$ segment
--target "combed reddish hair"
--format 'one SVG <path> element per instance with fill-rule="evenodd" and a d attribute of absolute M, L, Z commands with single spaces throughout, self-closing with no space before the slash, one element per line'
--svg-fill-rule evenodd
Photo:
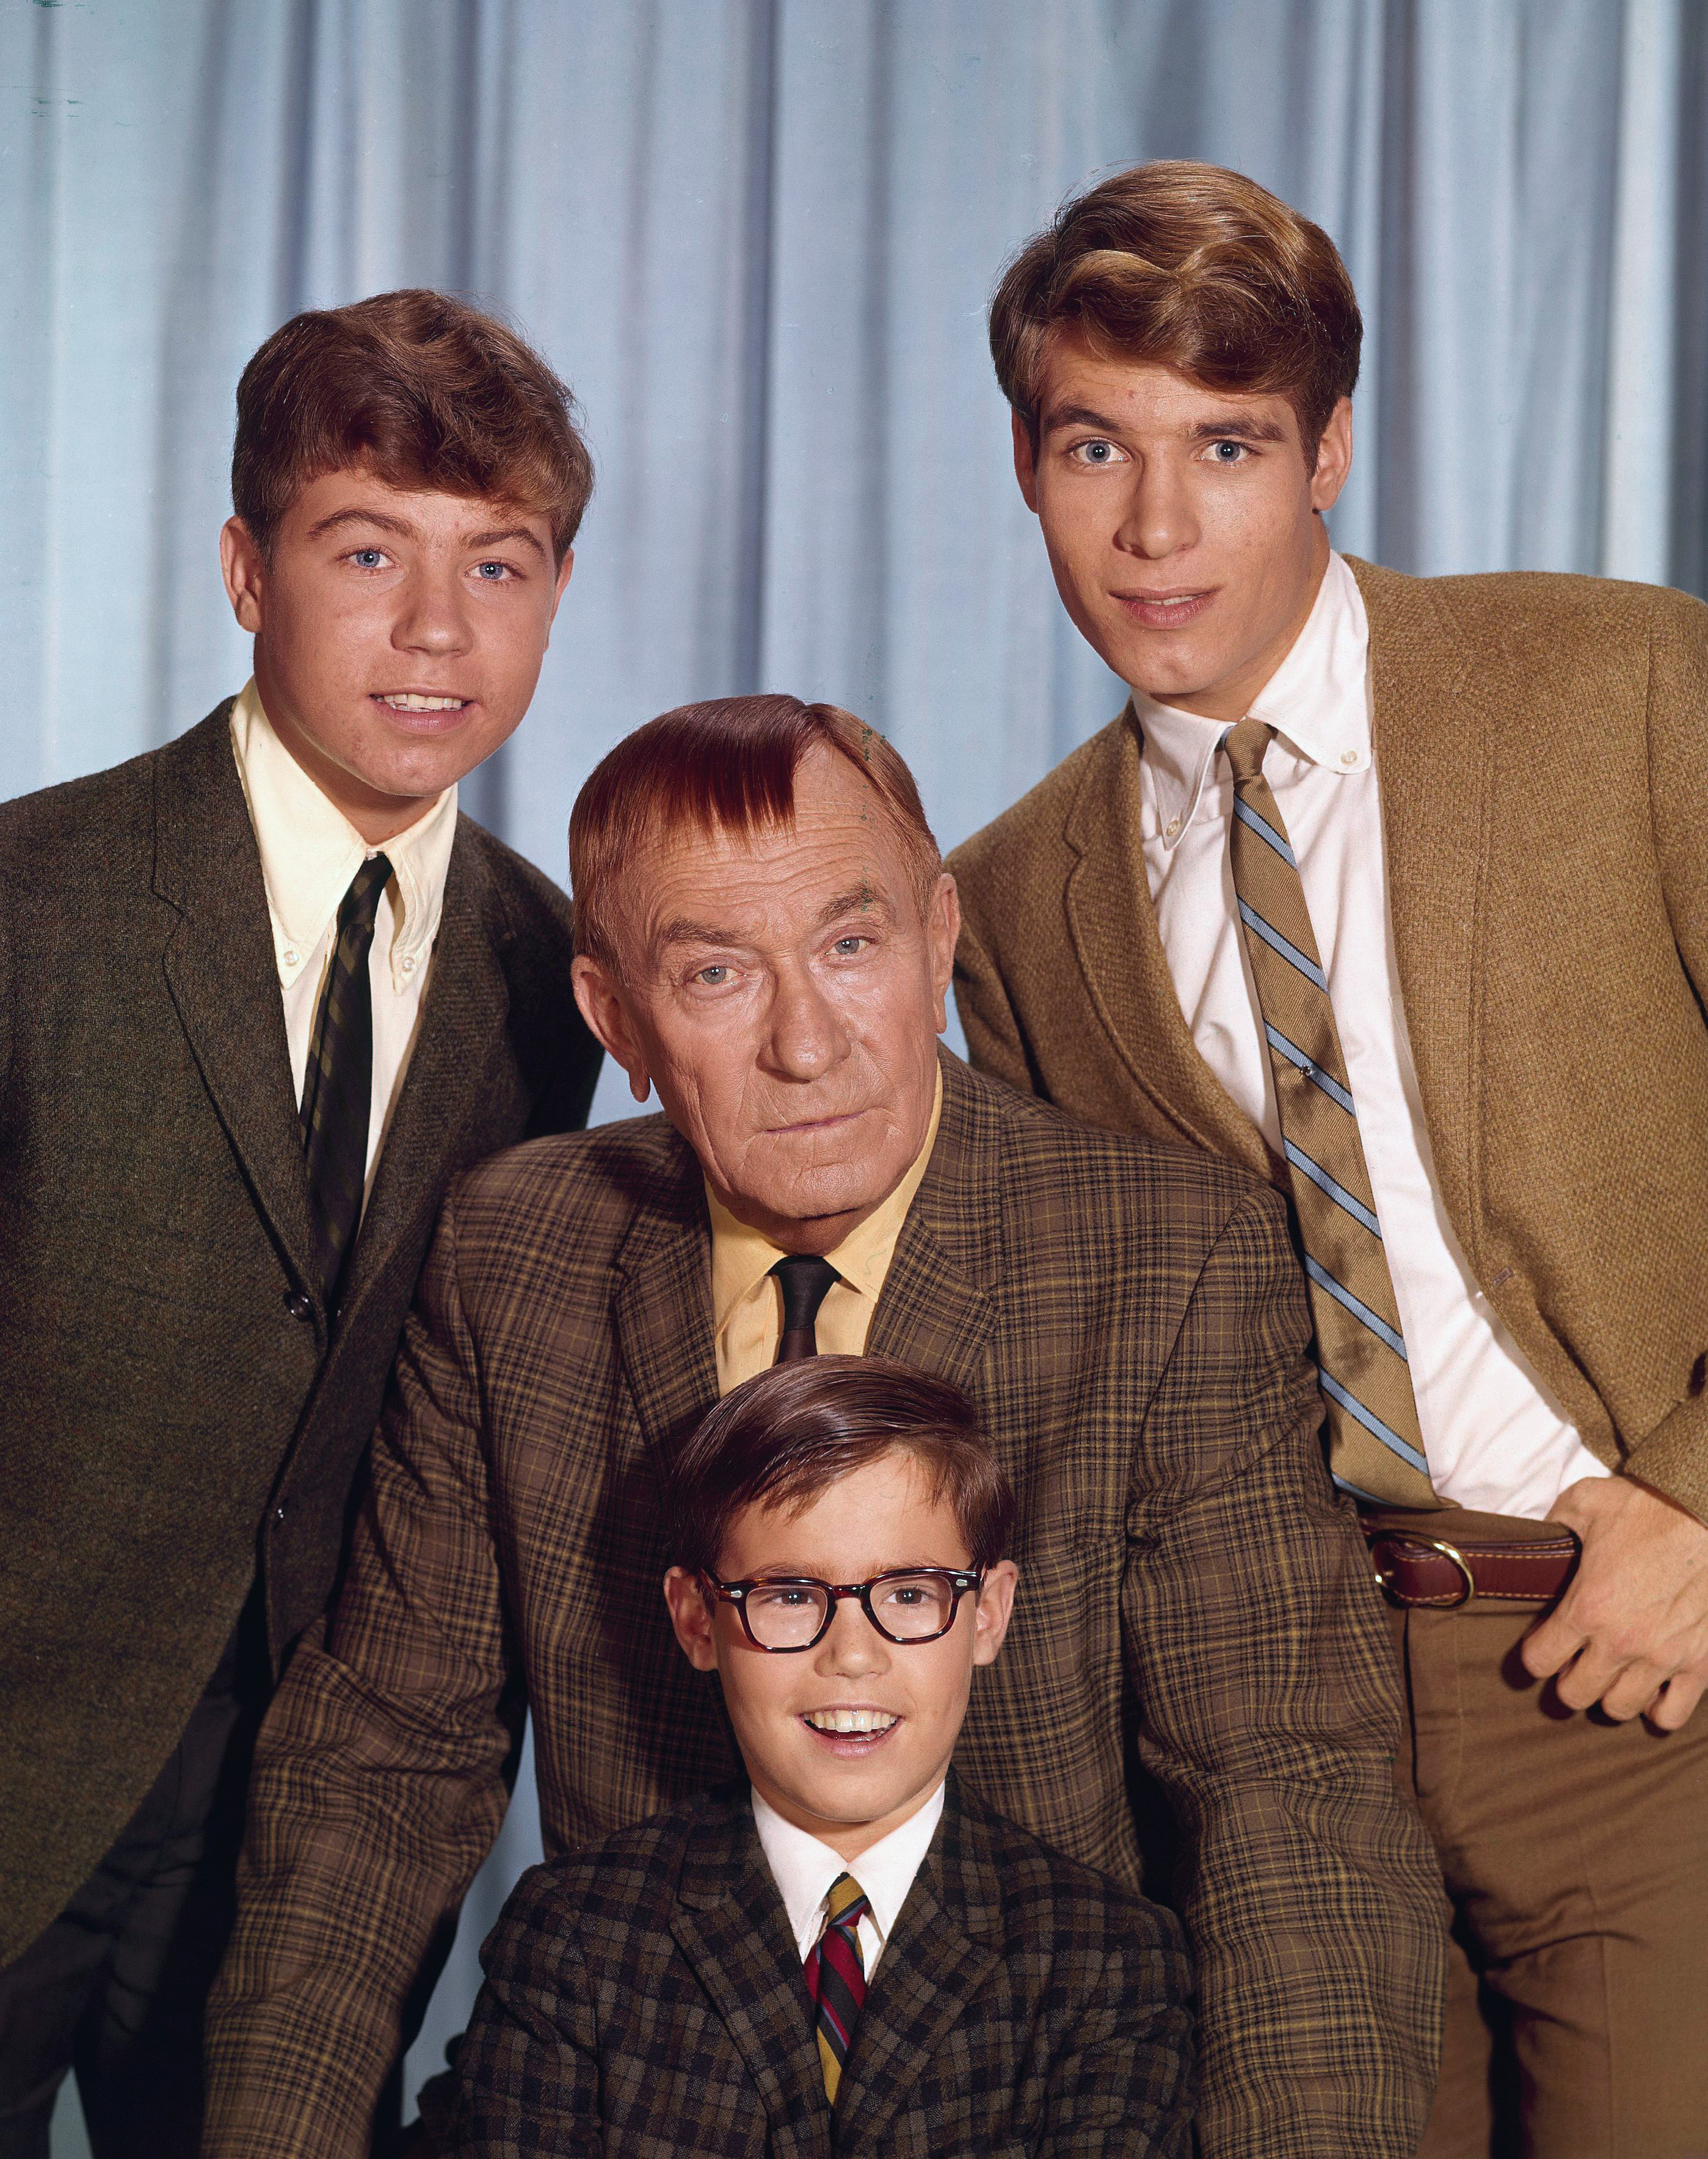
<path fill-rule="evenodd" d="M 803 758 L 815 748 L 826 748 L 858 769 L 898 836 L 924 909 L 941 870 L 941 857 L 908 765 L 881 734 L 843 709 L 782 695 L 755 695 L 688 704 L 665 712 L 634 731 L 602 760 L 582 786 L 572 809 L 568 832 L 577 948 L 613 972 L 617 968 L 612 893 L 620 865 L 659 840 L 731 834 L 745 836 L 793 822 L 795 774 Z"/>
<path fill-rule="evenodd" d="M 1281 395 L 1293 406 L 1309 470 L 1336 402 L 1353 391 L 1359 372 L 1363 326 L 1351 281 L 1328 236 L 1250 178 L 1220 167 L 1183 161 L 1157 161 L 1122 172 L 1064 205 L 1051 225 L 1026 244 L 1005 270 L 990 309 L 990 344 L 1000 386 L 1037 443 L 1043 365 L 1052 333 L 1072 334 L 1100 355 L 1165 365 L 1209 391 Z"/>
<path fill-rule="evenodd" d="M 960 1389 L 886 1357 L 822 1355 L 770 1368 L 731 1390 L 702 1420 L 673 1464 L 667 1494 L 667 1515 L 674 1563 L 692 1571 L 717 1572 L 720 1551 L 735 1514 L 751 1504 L 796 1514 L 839 1479 L 898 1448 L 914 1458 L 927 1474 L 933 1499 L 948 1499 L 976 1568 L 988 1568 L 1007 1556 L 1014 1522 L 1015 1495 L 980 1427 L 973 1406 Z"/>
<path fill-rule="evenodd" d="M 233 505 L 265 554 L 290 505 L 306 485 L 329 473 L 359 464 L 399 489 L 431 489 L 504 502 L 549 521 L 559 562 L 572 543 L 593 489 L 593 462 L 576 425 L 576 405 L 568 387 L 514 330 L 465 302 L 429 289 L 401 289 L 331 310 L 303 312 L 283 324 L 255 353 L 240 379 L 232 469 Z"/>

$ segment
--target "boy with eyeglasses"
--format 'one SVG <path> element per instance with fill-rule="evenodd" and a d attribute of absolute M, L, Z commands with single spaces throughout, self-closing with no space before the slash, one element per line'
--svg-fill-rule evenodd
<path fill-rule="evenodd" d="M 1190 2148 L 1188 1970 L 1173 1917 L 1045 1846 L 958 1789 L 950 1767 L 976 1667 L 996 1659 L 1008 1626 L 1018 1571 L 1007 1552 L 1014 1496 L 958 1390 L 889 1359 L 826 1355 L 772 1368 L 727 1395 L 685 1445 L 670 1486 L 673 1565 L 664 1587 L 678 1643 L 698 1670 L 716 1671 L 748 1781 L 696 1798 L 524 1877 L 484 1951 L 487 1980 L 454 2071 L 423 2093 L 423 2117 L 443 2152 L 794 2154 L 1072 2155 L 1184 2155 Z"/>

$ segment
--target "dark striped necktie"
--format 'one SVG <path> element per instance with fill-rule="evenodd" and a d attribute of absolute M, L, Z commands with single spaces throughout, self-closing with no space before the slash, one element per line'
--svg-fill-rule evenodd
<path fill-rule="evenodd" d="M 340 1281 L 360 1220 L 365 1180 L 373 1063 L 373 1028 L 369 959 L 380 898 L 392 871 L 386 856 L 376 853 L 360 867 L 339 909 L 334 945 L 312 1032 L 299 1116 L 306 1156 L 312 1218 L 323 1290 L 329 1312 L 336 1307 Z"/>
<path fill-rule="evenodd" d="M 780 1364 L 816 1355 L 815 1321 L 825 1297 L 838 1278 L 836 1270 L 821 1256 L 795 1255 L 779 1259 L 770 1271 L 780 1282 L 783 1311 L 779 1344 L 774 1362 Z"/>
<path fill-rule="evenodd" d="M 1260 721 L 1246 719 L 1222 738 L 1235 786 L 1229 847 L 1235 898 L 1266 1037 L 1315 1325 L 1320 1380 L 1328 1406 L 1331 1466 L 1337 1481 L 1359 1497 L 1412 1509 L 1437 1506 L 1429 1476 L 1405 1344 L 1343 1056 L 1295 857 L 1262 766 L 1275 731 Z"/>
<path fill-rule="evenodd" d="M 842 2073 L 867 1991 L 864 1961 L 857 1935 L 858 1922 L 869 1912 L 868 1900 L 851 1876 L 844 1872 L 833 1881 L 826 1898 L 827 1917 L 824 1931 L 805 1961 L 805 1980 L 815 2008 L 815 2030 L 827 2096 L 834 2107 Z"/>

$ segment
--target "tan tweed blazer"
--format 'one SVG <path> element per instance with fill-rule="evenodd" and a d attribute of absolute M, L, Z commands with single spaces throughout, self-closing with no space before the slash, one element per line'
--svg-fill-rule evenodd
<path fill-rule="evenodd" d="M 1674 592 L 1573 577 L 1519 574 L 1418 580 L 1353 562 L 1370 620 L 1374 722 L 1394 931 L 1407 1023 L 1442 1203 L 1482 1287 L 1593 1451 L 1708 1517 L 1708 607 Z M 1223 1090 L 1191 1040 L 1162 950 L 1139 843 L 1138 734 L 1131 708 L 951 857 L 966 918 L 957 956 L 957 998 L 975 1064 L 1096 1124 L 1191 1142 L 1281 1182 L 1260 1133 Z"/>
<path fill-rule="evenodd" d="M 1435 2074 L 1442 1942 L 1434 1856 L 1393 1787 L 1398 1704 L 1385 1621 L 1356 1530 L 1326 1478 L 1303 1295 L 1280 1201 L 1264 1183 L 1204 1155 L 1089 1129 L 946 1060 L 940 1135 L 886 1278 L 869 1345 L 968 1387 L 1020 1495 L 1022 1595 L 1007 1647 L 978 1687 L 958 1758 L 970 1789 L 1058 1849 L 1132 1886 L 1172 1891 L 1198 1966 L 1203 2050 L 1201 2136 L 1214 2159 L 1287 2159 L 1340 2151 L 1410 2159 Z M 545 1841 L 551 1853 L 602 1841 L 737 1767 L 712 1688 L 679 1654 L 663 1610 L 660 1467 L 716 1397 L 706 1207 L 695 1157 L 659 1116 L 516 1149 L 470 1173 L 453 1191 L 417 1298 L 328 1644 L 295 1657 L 260 1743 L 235 1941 L 211 2010 L 209 2159 L 355 2159 L 404 2028 L 406 1997 L 428 1944 L 491 1844 L 525 1701 L 533 1714 Z"/>

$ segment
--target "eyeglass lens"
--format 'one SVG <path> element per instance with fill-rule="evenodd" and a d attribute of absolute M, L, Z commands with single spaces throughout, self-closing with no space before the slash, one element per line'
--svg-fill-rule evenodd
<path fill-rule="evenodd" d="M 881 1631 L 897 1641 L 925 1639 L 945 1631 L 954 1615 L 957 1593 L 949 1579 L 932 1574 L 897 1575 L 878 1581 L 870 1591 L 870 1607 Z M 747 1620 L 755 1639 L 764 1648 L 782 1649 L 803 1647 L 811 1643 L 825 1626 L 829 1593 L 820 1584 L 780 1583 L 756 1585 L 743 1599 Z"/>

